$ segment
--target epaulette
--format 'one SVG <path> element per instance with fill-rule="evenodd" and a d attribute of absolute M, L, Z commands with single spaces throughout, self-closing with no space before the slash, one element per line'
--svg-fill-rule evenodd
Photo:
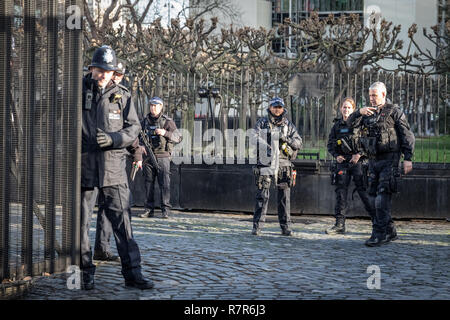
<path fill-rule="evenodd" d="M 125 91 L 126 93 L 130 93 L 129 89 L 123 85 L 121 84 L 116 85 L 121 89 Z"/>
<path fill-rule="evenodd" d="M 333 123 L 339 122 L 342 118 L 337 117 L 333 119 Z"/>
<path fill-rule="evenodd" d="M 162 118 L 163 117 L 167 120 L 172 121 L 174 120 L 165 114 L 162 114 Z"/>

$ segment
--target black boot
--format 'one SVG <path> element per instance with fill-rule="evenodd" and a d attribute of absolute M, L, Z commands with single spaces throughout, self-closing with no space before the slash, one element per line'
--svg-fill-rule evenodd
<path fill-rule="evenodd" d="M 86 290 L 90 290 L 94 289 L 94 275 L 92 274 L 87 273 L 83 273 L 82 275 L 83 289 Z"/>
<path fill-rule="evenodd" d="M 142 290 L 151 289 L 155 286 L 154 285 L 153 281 L 146 279 L 141 275 L 137 277 L 136 277 L 133 279 L 131 279 L 125 280 L 125 286 L 130 287 L 134 287 Z"/>
<path fill-rule="evenodd" d="M 383 234 L 377 233 L 374 231 L 372 231 L 372 233 L 371 237 L 367 240 L 365 241 L 365 245 L 371 247 L 376 247 L 387 243 L 387 238 L 386 234 Z"/>
<path fill-rule="evenodd" d="M 345 218 L 337 218 L 334 226 L 330 228 L 325 231 L 328 234 L 344 234 L 345 232 Z"/>
<path fill-rule="evenodd" d="M 282 228 L 282 235 L 285 236 L 290 236 L 292 235 L 292 231 L 288 228 Z"/>
<path fill-rule="evenodd" d="M 154 209 L 146 209 L 144 213 L 138 216 L 142 217 L 140 218 L 145 218 L 154 217 Z"/>
<path fill-rule="evenodd" d="M 167 209 L 163 209 L 162 212 L 161 218 L 165 219 L 169 218 L 170 211 Z"/>
<path fill-rule="evenodd" d="M 257 236 L 261 234 L 261 230 L 258 224 L 257 223 L 253 223 L 252 235 L 257 235 Z"/>
<path fill-rule="evenodd" d="M 397 239 L 398 239 L 397 232 L 394 223 L 392 223 L 388 225 L 386 233 L 386 239 L 389 243 L 389 241 L 393 241 Z"/>
<path fill-rule="evenodd" d="M 110 252 L 95 251 L 94 254 L 93 258 L 94 260 L 107 261 L 120 261 L 120 258 Z"/>

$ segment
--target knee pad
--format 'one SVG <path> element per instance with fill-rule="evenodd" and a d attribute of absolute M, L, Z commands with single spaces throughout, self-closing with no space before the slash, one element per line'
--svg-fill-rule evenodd
<path fill-rule="evenodd" d="M 383 180 L 385 179 L 381 180 L 380 181 L 377 188 L 377 194 L 384 194 L 382 193 L 388 194 L 392 193 L 392 189 L 391 187 L 392 185 L 390 177 L 389 179 Z"/>

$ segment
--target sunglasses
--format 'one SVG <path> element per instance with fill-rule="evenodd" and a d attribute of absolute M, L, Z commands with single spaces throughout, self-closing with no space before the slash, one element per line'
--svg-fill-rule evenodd
<path fill-rule="evenodd" d="M 283 108 L 283 106 L 279 105 L 275 105 L 270 107 L 277 108 Z"/>

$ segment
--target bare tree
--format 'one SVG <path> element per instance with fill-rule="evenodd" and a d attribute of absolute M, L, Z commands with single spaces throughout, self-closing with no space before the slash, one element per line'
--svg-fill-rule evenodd
<path fill-rule="evenodd" d="M 400 71 L 411 73 L 417 73 L 426 75 L 433 74 L 443 74 L 450 73 L 450 50 L 449 46 L 450 40 L 450 21 L 447 21 L 445 25 L 437 25 L 430 28 L 432 32 L 427 32 L 427 28 L 423 28 L 423 36 L 436 48 L 436 52 L 431 52 L 428 48 L 424 48 L 423 45 L 419 44 L 416 38 L 417 30 L 417 25 L 413 24 L 408 30 L 408 36 L 410 40 L 405 54 L 399 54 L 400 63 L 399 68 Z"/>
<path fill-rule="evenodd" d="M 363 27 L 358 15 L 329 16 L 321 20 L 315 11 L 310 17 L 297 23 L 287 20 L 277 30 L 256 29 L 248 27 L 237 28 L 231 24 L 228 28 L 218 29 L 218 18 L 210 14 L 210 9 L 234 11 L 225 2 L 216 0 L 191 1 L 192 11 L 182 19 L 183 12 L 167 26 L 162 26 L 160 17 L 149 24 L 143 22 L 150 11 L 150 2 L 140 12 L 136 6 L 139 0 L 128 0 L 120 6 L 113 0 L 108 18 L 102 20 L 102 26 L 92 23 L 86 32 L 87 43 L 99 45 L 105 43 L 114 47 L 119 57 L 127 60 L 129 73 L 127 77 L 132 91 L 140 97 L 166 94 L 170 102 L 171 112 L 178 110 L 189 119 L 185 125 L 191 128 L 193 124 L 193 107 L 196 101 L 196 87 L 222 84 L 224 94 L 220 105 L 223 124 L 227 123 L 226 116 L 231 108 L 239 115 L 241 129 L 247 126 L 247 113 L 251 114 L 251 125 L 255 123 L 259 108 L 273 95 L 289 96 L 287 84 L 291 75 L 300 72 L 310 72 L 360 75 L 366 67 L 382 69 L 381 61 L 386 58 L 396 59 L 406 65 L 412 65 L 411 49 L 404 55 L 399 54 L 404 44 L 398 38 L 400 27 L 383 20 L 376 26 L 376 21 L 369 27 Z M 327 97 L 327 113 L 333 114 L 344 92 L 351 96 L 352 87 L 345 84 L 339 90 L 335 90 L 334 85 Z M 276 38 L 276 32 L 284 36 L 287 45 L 292 44 L 289 48 L 295 55 L 281 55 L 272 51 L 272 43 Z M 427 51 L 416 53 L 429 64 L 440 65 L 439 70 L 448 70 L 448 61 L 443 54 L 437 63 Z M 447 43 L 439 52 L 448 52 L 448 36 L 442 41 L 441 30 L 433 29 L 435 33 L 427 36 L 437 44 Z M 116 28 L 111 27 L 120 10 L 130 12 L 124 19 L 126 23 Z M 418 45 L 412 35 L 410 47 Z M 176 81 L 187 84 L 178 86 L 174 85 Z M 181 79 L 174 79 L 177 74 Z M 87 16 L 88 22 L 93 20 Z M 229 88 L 228 83 L 234 84 Z"/>

